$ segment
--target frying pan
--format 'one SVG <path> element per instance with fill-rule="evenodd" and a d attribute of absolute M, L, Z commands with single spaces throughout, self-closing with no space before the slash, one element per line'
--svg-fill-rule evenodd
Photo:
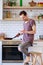
<path fill-rule="evenodd" d="M 11 38 L 8 37 L 3 39 L 7 40 L 12 40 L 12 39 L 17 37 L 21 34 L 19 32 L 17 35 Z"/>

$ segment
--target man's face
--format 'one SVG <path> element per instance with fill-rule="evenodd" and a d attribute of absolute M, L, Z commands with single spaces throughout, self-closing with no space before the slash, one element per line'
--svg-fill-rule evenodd
<path fill-rule="evenodd" d="M 23 14 L 19 16 L 25 21 L 27 20 L 27 16 L 23 16 L 25 15 Z"/>

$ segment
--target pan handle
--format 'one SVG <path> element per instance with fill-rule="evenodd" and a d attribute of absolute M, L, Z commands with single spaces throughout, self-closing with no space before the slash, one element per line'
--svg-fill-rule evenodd
<path fill-rule="evenodd" d="M 12 39 L 20 36 L 20 33 L 17 33 L 19 34 L 15 34 L 17 35 L 12 38 Z"/>

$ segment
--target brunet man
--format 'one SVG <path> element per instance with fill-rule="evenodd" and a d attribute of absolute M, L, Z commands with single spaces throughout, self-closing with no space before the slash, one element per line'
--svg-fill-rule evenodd
<path fill-rule="evenodd" d="M 30 55 L 27 49 L 31 46 L 33 45 L 34 35 L 36 32 L 36 25 L 34 20 L 29 18 L 26 12 L 27 11 L 21 11 L 19 15 L 20 15 L 20 16 L 23 20 L 24 21 L 23 26 L 24 27 L 23 30 L 20 31 L 20 35 L 23 35 L 23 42 L 18 46 L 18 50 L 25 54 L 26 56 L 26 58 L 24 62 L 24 65 L 27 65 L 30 60 Z"/>

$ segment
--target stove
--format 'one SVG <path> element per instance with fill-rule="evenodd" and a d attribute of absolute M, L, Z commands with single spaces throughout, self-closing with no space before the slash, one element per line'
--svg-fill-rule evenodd
<path fill-rule="evenodd" d="M 18 51 L 18 45 L 20 44 L 17 42 L 12 41 L 12 44 L 9 44 L 8 40 L 7 42 L 5 41 L 3 43 L 6 43 L 2 45 L 2 62 L 16 62 L 17 63 L 17 62 L 22 62 L 23 61 L 23 54 L 20 51 Z M 18 43 L 17 45 L 16 43 Z M 7 44 L 6 44 L 7 43 Z"/>

